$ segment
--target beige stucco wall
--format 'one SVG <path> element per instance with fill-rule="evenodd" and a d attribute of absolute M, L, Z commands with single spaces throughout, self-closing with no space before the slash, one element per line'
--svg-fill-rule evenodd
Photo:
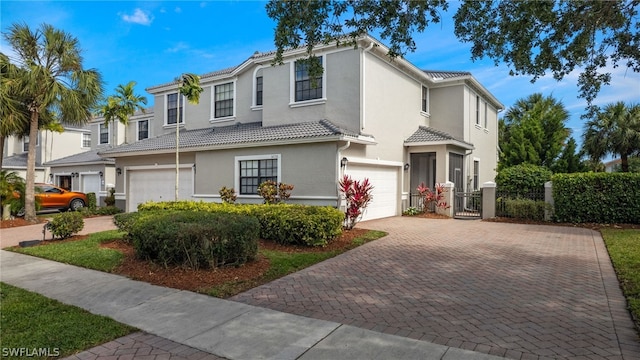
<path fill-rule="evenodd" d="M 463 138 L 464 134 L 464 125 L 463 121 L 465 108 L 464 103 L 465 87 L 462 85 L 453 86 L 430 89 L 430 107 L 431 111 L 430 126 L 434 128 L 445 132 L 457 138 Z"/>

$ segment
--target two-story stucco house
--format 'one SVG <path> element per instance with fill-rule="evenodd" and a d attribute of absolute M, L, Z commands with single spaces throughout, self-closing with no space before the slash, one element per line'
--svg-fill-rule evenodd
<path fill-rule="evenodd" d="M 89 150 L 90 146 L 87 142 L 91 135 L 90 130 L 84 127 L 77 127 L 65 125 L 62 133 L 46 130 L 40 130 L 36 138 L 36 154 L 35 181 L 39 182 L 54 183 L 68 189 L 78 190 L 70 179 L 66 179 L 56 178 L 51 172 L 47 163 L 51 161 Z M 2 169 L 18 173 L 21 177 L 26 178 L 27 159 L 29 142 L 29 137 L 9 136 L 5 142 L 4 157 L 2 165 Z"/>
<path fill-rule="evenodd" d="M 96 194 L 97 202 L 100 207 L 104 205 L 103 199 L 108 195 L 109 188 L 114 188 L 117 176 L 114 158 L 100 157 L 97 152 L 120 145 L 145 139 L 149 136 L 148 131 L 137 131 L 137 127 L 143 127 L 152 120 L 153 114 L 138 112 L 131 117 L 128 127 L 116 121 L 105 124 L 103 117 L 96 117 L 87 126 L 88 131 L 83 136 L 83 147 L 85 151 L 44 163 L 50 170 L 50 178 L 53 183 L 72 190 L 88 193 L 92 192 Z"/>
<path fill-rule="evenodd" d="M 468 72 L 423 71 L 404 59 L 389 60 L 386 47 L 372 37 L 362 36 L 357 47 L 318 46 L 316 54 L 325 70 L 320 78 L 312 79 L 305 64 L 299 60 L 305 58 L 305 49 L 285 52 L 283 65 L 271 65 L 275 53 L 256 53 L 238 66 L 202 75 L 201 84 L 204 90 L 197 105 L 188 104 L 177 92 L 178 82 L 172 82 L 147 89 L 155 98 L 152 118 L 148 124 L 149 138 L 99 152 L 102 157 L 115 158 L 118 175 L 116 179 L 116 204 L 128 211 L 135 211 L 138 204 L 148 200 L 175 200 L 175 176 L 176 124 L 179 130 L 179 198 L 220 202 L 219 191 L 223 186 L 235 188 L 239 202 L 262 202 L 255 191 L 260 183 L 269 179 L 294 185 L 290 202 L 341 206 L 337 183 L 344 173 L 358 179 L 369 178 L 374 187 L 373 198 L 365 215 L 366 219 L 398 215 L 408 206 L 409 196 L 422 181 L 430 185 L 451 180 L 458 188 L 475 189 L 483 182 L 494 179 L 497 160 L 497 114 L 504 106 Z"/>

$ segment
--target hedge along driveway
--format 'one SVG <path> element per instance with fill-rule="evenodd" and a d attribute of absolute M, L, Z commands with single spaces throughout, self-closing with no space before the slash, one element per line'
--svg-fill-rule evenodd
<path fill-rule="evenodd" d="M 597 232 L 581 228 L 455 220 L 436 220 L 406 217 L 367 221 L 360 226 L 387 231 L 388 236 L 306 269 L 236 296 L 232 300 L 315 318 L 333 321 L 383 332 L 506 357 L 534 359 L 582 356 L 596 359 L 640 357 L 640 345 L 601 237 Z"/>

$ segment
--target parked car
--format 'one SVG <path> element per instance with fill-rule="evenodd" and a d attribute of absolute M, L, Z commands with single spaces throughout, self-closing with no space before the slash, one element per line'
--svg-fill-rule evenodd
<path fill-rule="evenodd" d="M 35 183 L 35 197 L 40 209 L 57 209 L 61 211 L 68 210 L 76 211 L 86 206 L 87 202 L 86 193 L 70 191 L 54 185 L 42 183 Z M 24 213 L 23 208 L 17 215 L 21 217 Z"/>

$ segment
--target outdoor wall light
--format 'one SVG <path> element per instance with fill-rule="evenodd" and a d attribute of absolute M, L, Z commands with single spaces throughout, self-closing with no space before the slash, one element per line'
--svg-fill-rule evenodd
<path fill-rule="evenodd" d="M 102 178 L 103 176 L 103 172 L 101 171 L 98 173 L 100 175 L 98 176 Z"/>
<path fill-rule="evenodd" d="M 71 175 L 73 177 L 78 177 L 79 174 L 76 172 L 72 172 Z"/>
<path fill-rule="evenodd" d="M 116 173 L 119 177 L 122 173 L 122 169 L 120 168 L 116 168 Z"/>
<path fill-rule="evenodd" d="M 405 171 L 408 171 L 410 167 L 410 164 L 409 163 L 405 163 L 404 168 Z"/>
<path fill-rule="evenodd" d="M 53 180 L 54 175 L 51 173 L 49 175 L 50 180 Z"/>
<path fill-rule="evenodd" d="M 340 164 L 341 168 L 347 167 L 346 166 L 348 162 L 348 161 L 347 157 L 343 157 L 341 160 Z"/>

